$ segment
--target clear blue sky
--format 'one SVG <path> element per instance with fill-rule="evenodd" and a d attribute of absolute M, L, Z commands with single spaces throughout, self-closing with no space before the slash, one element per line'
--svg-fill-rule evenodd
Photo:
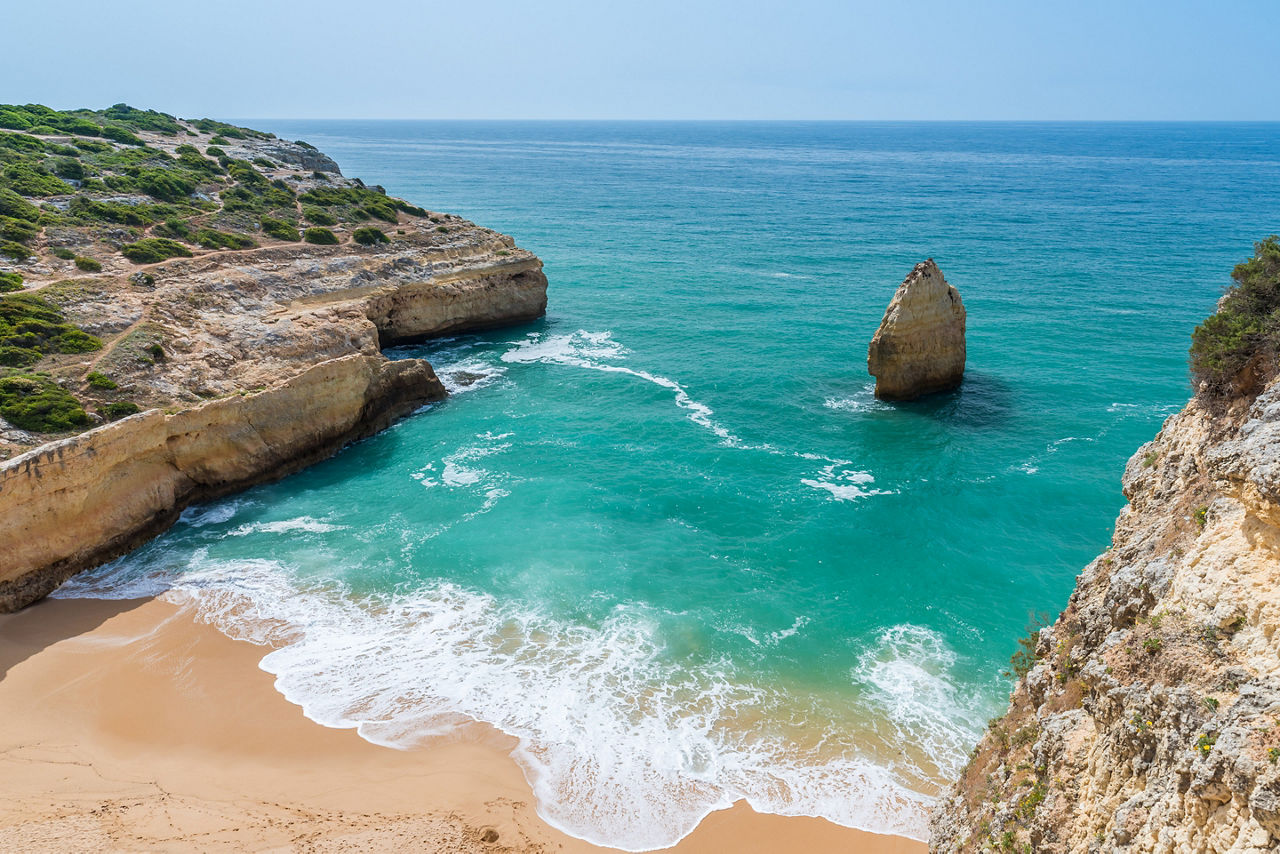
<path fill-rule="evenodd" d="M 445 2 L 437 0 L 156 2 L 152 0 L 6 0 L 0 55 L 0 102 L 39 102 L 61 108 L 129 103 L 191 117 L 831 119 L 1280 119 L 1280 50 L 1276 46 L 1276 0 L 879 0 L 736 0 L 592 0 Z"/>

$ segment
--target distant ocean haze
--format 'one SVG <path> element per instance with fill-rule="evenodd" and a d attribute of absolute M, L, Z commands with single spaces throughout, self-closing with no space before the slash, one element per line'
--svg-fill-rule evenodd
<path fill-rule="evenodd" d="M 191 509 L 171 532 L 130 556 L 73 582 L 59 595 L 102 596 L 159 591 L 190 601 L 229 634 L 274 642 L 263 664 L 311 718 L 386 744 L 412 744 L 473 717 L 521 738 L 518 753 L 547 820 L 580 837 L 637 850 L 675 842 L 708 811 L 745 796 L 757 810 L 820 815 L 851 826 L 922 837 L 931 796 L 958 773 L 986 720 L 1003 708 L 1009 685 L 1000 674 L 1033 612 L 1061 610 L 1080 569 L 1108 545 L 1124 462 L 1190 394 L 1185 358 L 1191 330 L 1212 308 L 1234 265 L 1280 223 L 1280 124 L 1058 124 L 257 122 L 253 125 L 317 145 L 352 175 L 433 210 L 456 213 L 507 233 L 543 258 L 551 284 L 548 318 L 527 326 L 391 352 L 430 359 L 454 396 L 323 464 L 219 503 Z M 898 282 L 923 258 L 934 257 L 968 308 L 968 372 L 960 392 L 896 406 L 874 400 L 865 349 Z"/>

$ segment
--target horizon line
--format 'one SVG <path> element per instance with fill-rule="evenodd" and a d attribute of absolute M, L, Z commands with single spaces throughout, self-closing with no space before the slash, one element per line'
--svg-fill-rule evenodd
<path fill-rule="evenodd" d="M 543 123 L 571 122 L 648 123 L 796 123 L 827 124 L 887 123 L 938 124 L 1280 124 L 1280 118 L 1266 119 L 1213 118 L 1209 119 L 1163 118 L 1130 118 L 1114 119 L 1048 118 L 1026 119 L 996 118 L 934 119 L 904 118 L 672 118 L 650 117 L 641 118 L 503 117 L 325 116 L 227 116 L 237 121 L 429 121 L 452 122 L 520 122 Z"/>

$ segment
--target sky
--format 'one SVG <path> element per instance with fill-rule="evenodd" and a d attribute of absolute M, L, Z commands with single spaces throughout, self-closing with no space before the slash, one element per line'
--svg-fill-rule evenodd
<path fill-rule="evenodd" d="M 1273 98 L 1280 62 L 1274 39 L 1276 0 L 880 0 L 736 0 L 594 0 L 439 2 L 432 0 L 278 0 L 191 2 L 144 0 L 3 0 L 0 102 L 43 103 L 56 108 L 102 107 L 121 102 L 189 117 L 242 118 L 1032 120 L 1280 120 L 1280 99 Z"/>

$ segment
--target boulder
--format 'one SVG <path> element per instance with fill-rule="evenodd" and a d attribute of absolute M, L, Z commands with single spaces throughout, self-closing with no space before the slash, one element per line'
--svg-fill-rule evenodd
<path fill-rule="evenodd" d="M 887 400 L 910 400 L 926 394 L 951 390 L 959 386 L 963 378 L 966 356 L 965 328 L 966 314 L 959 292 L 947 283 L 942 273 L 931 258 L 917 265 L 898 287 L 868 348 L 868 372 L 876 378 L 875 396 Z"/>

